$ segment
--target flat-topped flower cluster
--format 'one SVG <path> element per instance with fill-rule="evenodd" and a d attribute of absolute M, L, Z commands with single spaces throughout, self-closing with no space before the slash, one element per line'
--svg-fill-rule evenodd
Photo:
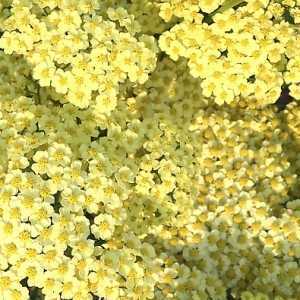
<path fill-rule="evenodd" d="M 229 297 L 245 300 L 298 300 L 300 293 L 300 162 L 298 154 L 300 143 L 300 49 L 300 1 L 252 0 L 248 1 L 220 0 L 119 1 L 107 0 L 3 0 L 0 5 L 0 294 L 6 300 L 57 299 L 90 300 L 98 299 L 115 300 L 177 299 L 182 300 L 225 300 Z M 281 112 L 273 105 L 283 91 L 287 91 L 293 101 Z"/>

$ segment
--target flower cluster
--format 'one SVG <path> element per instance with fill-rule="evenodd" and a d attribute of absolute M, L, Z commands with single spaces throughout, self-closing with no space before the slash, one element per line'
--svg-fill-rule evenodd
<path fill-rule="evenodd" d="M 180 5 L 175 1 L 177 5 L 173 6 L 175 15 L 185 18 L 181 22 L 162 34 L 159 40 L 160 49 L 164 51 L 175 61 L 180 57 L 187 58 L 191 76 L 202 79 L 201 86 L 206 97 L 213 97 L 217 104 L 230 103 L 245 99 L 250 102 L 257 101 L 260 105 L 264 105 L 276 102 L 281 92 L 281 87 L 285 84 L 290 86 L 291 94 L 295 99 L 300 99 L 299 88 L 300 81 L 299 76 L 299 39 L 298 28 L 283 19 L 274 19 L 274 2 L 270 1 L 247 1 L 248 4 L 235 10 L 230 8 L 221 13 L 222 7 L 216 10 L 223 1 L 192 1 L 200 4 L 188 7 L 193 8 L 197 18 L 186 18 L 185 14 L 192 16 L 191 12 L 186 10 L 184 5 Z M 167 2 L 161 6 L 161 15 L 166 21 L 173 10 L 166 8 L 172 4 Z M 199 7 L 204 12 L 216 11 L 210 19 L 198 12 Z M 190 2 L 181 0 L 181 4 Z M 207 2 L 207 7 L 200 6 Z M 270 2 L 272 2 L 273 6 L 269 7 Z"/>
<path fill-rule="evenodd" d="M 235 299 L 248 300 L 298 300 L 300 293 L 300 159 L 300 106 L 294 101 L 281 111 L 269 104 L 276 101 L 283 85 L 293 99 L 298 99 L 299 75 L 299 33 L 297 27 L 299 1 L 240 1 L 172 0 L 168 1 L 60 0 L 4 0 L 0 5 L 0 116 L 0 295 L 6 300 L 27 300 L 39 296 L 46 300 L 147 300 L 226 300 L 229 295 Z"/>
<path fill-rule="evenodd" d="M 137 21 L 122 8 L 115 9 L 111 8 L 107 13 L 109 18 L 105 19 L 100 15 L 95 14 L 98 8 L 97 2 L 89 9 L 84 6 L 73 7 L 63 3 L 57 7 L 49 4 L 46 8 L 50 8 L 49 14 L 44 14 L 43 5 L 39 3 L 31 3 L 15 1 L 16 2 L 11 11 L 11 15 L 3 21 L 4 32 L 0 40 L 0 46 L 6 54 L 16 54 L 23 55 L 33 68 L 33 78 L 38 80 L 40 87 L 52 87 L 57 93 L 62 94 L 61 98 L 63 102 L 67 101 L 81 108 L 87 108 L 92 99 L 99 111 L 110 112 L 116 105 L 119 85 L 127 79 L 131 82 L 144 83 L 155 66 L 156 58 L 156 47 L 154 39 L 149 36 L 143 35 L 135 36 L 140 27 Z"/>

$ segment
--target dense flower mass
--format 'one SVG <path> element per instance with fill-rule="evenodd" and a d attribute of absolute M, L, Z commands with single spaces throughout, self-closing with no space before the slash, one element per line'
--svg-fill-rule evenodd
<path fill-rule="evenodd" d="M 297 63 L 299 59 L 300 44 L 298 32 L 299 28 L 287 22 L 284 16 L 285 11 L 284 7 L 276 14 L 281 6 L 274 6 L 272 1 L 227 1 L 235 4 L 239 2 L 248 4 L 235 10 L 231 8 L 224 11 L 223 7 L 218 8 L 223 1 L 198 1 L 198 5 L 190 6 L 190 10 L 184 9 L 189 1 L 181 1 L 181 6 L 175 1 L 163 4 L 160 15 L 167 21 L 172 13 L 183 18 L 181 22 L 162 34 L 159 40 L 160 48 L 168 54 L 175 61 L 180 57 L 187 58 L 191 76 L 203 78 L 201 86 L 206 97 L 214 96 L 216 104 L 230 103 L 246 97 L 249 101 L 256 99 L 263 105 L 276 102 L 281 92 L 281 88 L 283 84 L 289 85 L 292 96 L 300 100 L 300 88 L 299 67 Z M 197 13 L 200 9 L 205 13 L 216 12 L 209 18 Z M 208 62 L 210 67 L 206 67 Z"/>
<path fill-rule="evenodd" d="M 118 85 L 128 79 L 132 82 L 144 83 L 155 66 L 157 48 L 154 40 L 151 36 L 141 35 L 137 38 L 136 33 L 140 31 L 140 27 L 134 17 L 121 7 L 117 9 L 108 8 L 106 18 L 95 13 L 101 8 L 100 3 L 91 3 L 90 7 L 84 6 L 74 7 L 74 3 L 62 3 L 56 7 L 52 5 L 43 5 L 37 1 L 29 1 L 23 5 L 23 1 L 15 1 L 16 5 L 11 9 L 9 17 L 4 20 L 2 27 L 4 31 L 0 41 L 0 46 L 6 54 L 16 54 L 23 55 L 33 68 L 32 75 L 41 87 L 52 87 L 56 93 L 62 94 L 61 98 L 63 102 L 67 101 L 81 108 L 86 108 L 93 99 L 97 109 L 106 112 L 114 109 L 118 90 Z M 48 7 L 49 13 L 44 12 Z"/>
<path fill-rule="evenodd" d="M 230 299 L 253 300 L 298 300 L 300 296 L 300 158 L 300 105 L 300 2 L 295 0 L 168 0 L 164 1 L 154 0 L 2 0 L 0 4 L 0 294 L 4 300 L 93 300 L 97 299 L 114 300 L 225 300 Z M 280 110 L 275 104 L 279 98 L 291 103 Z"/>

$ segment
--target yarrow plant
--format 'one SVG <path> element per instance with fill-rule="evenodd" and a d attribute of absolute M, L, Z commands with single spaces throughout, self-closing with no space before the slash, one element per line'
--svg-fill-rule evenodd
<path fill-rule="evenodd" d="M 209 300 L 298 300 L 300 295 L 300 187 L 299 183 L 300 117 L 300 2 L 295 0 L 198 0 L 138 1 L 120 0 L 2 0 L 0 6 L 0 298 L 4 300 L 68 300 L 144 300 L 148 299 Z M 279 109 L 278 102 L 292 102 Z"/>

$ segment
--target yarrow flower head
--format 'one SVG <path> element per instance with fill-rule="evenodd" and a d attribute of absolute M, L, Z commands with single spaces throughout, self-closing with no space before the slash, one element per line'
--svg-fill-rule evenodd
<path fill-rule="evenodd" d="M 39 3 L 27 7 L 25 2 L 24 5 L 16 5 L 11 14 L 3 23 L 4 34 L 0 41 L 0 46 L 8 54 L 22 54 L 33 67 L 33 78 L 37 80 L 41 87 L 48 87 L 53 86 L 57 93 L 63 94 L 62 98 L 81 108 L 85 108 L 95 101 L 91 91 L 97 91 L 103 97 L 112 98 L 111 102 L 117 101 L 113 98 L 119 93 L 119 86 L 127 78 L 133 82 L 142 82 L 146 81 L 150 72 L 154 69 L 156 62 L 154 41 L 145 43 L 142 37 L 136 36 L 139 26 L 137 21 L 122 8 L 123 16 L 120 11 L 111 8 L 108 12 L 108 19 L 104 20 L 102 16 L 89 17 L 84 11 L 74 7 L 59 7 L 55 10 L 50 11 L 46 16 L 41 13 L 43 6 Z M 22 28 L 18 23 L 22 11 L 26 11 L 26 16 L 29 20 L 29 27 Z M 130 51 L 137 54 L 131 56 L 132 60 L 121 64 L 116 58 Z M 30 39 L 31 43 L 25 44 L 24 48 L 13 46 L 12 39 L 16 40 Z M 116 27 L 115 21 L 119 21 L 121 26 L 125 28 L 128 32 Z M 94 81 L 93 85 L 88 84 L 90 76 Z M 96 100 L 96 107 L 101 110 L 100 104 Z M 33 37 L 36 33 L 36 26 L 39 31 L 37 36 Z M 97 9 L 97 5 L 94 6 L 94 14 Z M 95 53 L 99 48 L 102 52 Z M 134 68 L 135 75 L 131 75 Z M 112 108 L 116 105 L 111 103 Z M 108 110 L 104 108 L 103 113 Z M 13 28 L 12 24 L 16 24 Z"/>

